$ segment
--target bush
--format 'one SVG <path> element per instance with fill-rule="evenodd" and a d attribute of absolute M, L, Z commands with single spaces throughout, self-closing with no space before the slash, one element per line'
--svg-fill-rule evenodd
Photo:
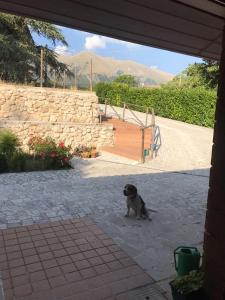
<path fill-rule="evenodd" d="M 16 172 L 20 172 L 25 171 L 26 167 L 25 169 L 26 164 L 26 160 L 28 156 L 27 154 L 21 151 L 17 151 L 12 154 L 12 155 L 8 160 L 9 171 Z"/>
<path fill-rule="evenodd" d="M 50 158 L 45 158 L 43 159 L 39 157 L 30 156 L 32 157 L 26 159 L 25 164 L 25 170 L 26 172 L 31 171 L 38 171 L 51 170 L 55 170 L 63 168 L 67 168 L 69 166 L 63 165 L 58 161 L 54 160 Z"/>
<path fill-rule="evenodd" d="M 109 99 L 111 104 L 117 106 L 122 106 L 124 102 L 139 106 L 144 106 L 135 109 L 144 112 L 148 106 L 155 109 L 155 114 L 159 116 L 207 127 L 213 127 L 214 123 L 214 119 L 216 98 L 216 91 L 207 89 L 203 87 L 189 88 L 179 88 L 167 86 L 164 86 L 160 88 L 133 88 L 123 84 L 107 83 L 100 83 L 95 86 L 96 93 L 100 100 L 100 103 L 104 103 L 105 99 Z"/>
<path fill-rule="evenodd" d="M 0 133 L 0 153 L 6 155 L 6 157 L 10 158 L 17 149 L 19 145 L 19 141 L 16 135 L 10 131 L 8 130 L 1 130 Z"/>
<path fill-rule="evenodd" d="M 24 152 L 18 148 L 19 144 L 18 139 L 15 134 L 14 134 L 9 131 L 5 130 L 0 132 L 0 173 L 7 172 L 37 171 L 39 171 L 70 168 L 69 161 L 71 157 L 70 151 L 71 147 L 66 147 L 62 141 L 57 145 L 53 139 L 49 137 L 43 139 L 39 137 L 32 137 L 29 141 L 29 148 L 33 153 L 29 154 Z"/>
<path fill-rule="evenodd" d="M 48 138 L 35 137 L 35 136 L 29 139 L 28 145 L 30 150 L 33 151 L 34 156 L 42 159 L 45 160 L 46 168 L 49 169 L 53 169 L 65 167 L 69 167 L 69 160 L 71 157 L 71 146 L 66 147 L 63 141 L 58 144 L 57 145 L 53 138 L 47 137 Z"/>
<path fill-rule="evenodd" d="M 0 173 L 7 172 L 8 170 L 8 166 L 7 159 L 5 155 L 0 153 Z"/>

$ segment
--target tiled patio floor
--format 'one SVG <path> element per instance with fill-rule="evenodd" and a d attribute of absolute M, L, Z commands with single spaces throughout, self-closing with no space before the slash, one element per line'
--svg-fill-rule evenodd
<path fill-rule="evenodd" d="M 37 224 L 9 229 L 0 231 L 0 268 L 2 275 L 4 291 L 6 300 L 54 300 L 79 300 L 116 299 L 120 300 L 125 299 L 129 299 L 129 291 L 133 289 L 151 284 L 154 285 L 152 278 L 148 275 L 123 251 L 101 230 L 95 225 L 90 218 L 84 218 L 59 221 L 43 224 Z"/>

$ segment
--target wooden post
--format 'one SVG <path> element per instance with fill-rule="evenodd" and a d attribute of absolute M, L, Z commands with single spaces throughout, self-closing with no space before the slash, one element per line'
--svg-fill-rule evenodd
<path fill-rule="evenodd" d="M 77 74 L 76 65 L 74 68 L 74 78 L 75 90 L 77 90 Z"/>
<path fill-rule="evenodd" d="M 144 163 L 145 162 L 144 151 L 145 136 L 145 129 L 142 127 L 140 128 L 141 132 L 141 161 L 140 159 L 141 163 Z"/>
<path fill-rule="evenodd" d="M 225 143 L 225 67 L 225 27 L 223 31 L 222 52 L 220 62 L 220 72 L 218 89 L 215 118 L 211 165 L 208 195 L 207 211 L 205 224 L 204 245 L 203 267 L 205 274 L 205 288 L 208 293 L 209 299 L 224 300 L 225 296 L 225 238 L 224 232 L 225 224 Z"/>
<path fill-rule="evenodd" d="M 91 103 L 91 114 L 92 124 L 93 122 L 93 105 Z"/>
<path fill-rule="evenodd" d="M 40 64 L 40 87 L 43 87 L 43 49 L 41 49 L 41 56 L 40 61 L 41 59 Z"/>
<path fill-rule="evenodd" d="M 55 68 L 53 72 L 54 74 L 54 89 L 56 86 L 56 73 Z"/>
<path fill-rule="evenodd" d="M 66 73 L 64 69 L 63 76 L 63 89 L 65 89 L 65 85 L 66 77 Z"/>
<path fill-rule="evenodd" d="M 124 103 L 123 108 L 123 112 L 122 121 L 125 121 L 125 113 L 126 107 L 126 103 Z"/>
<path fill-rule="evenodd" d="M 93 77 L 92 72 L 92 58 L 90 61 L 90 90 L 91 92 L 93 88 L 92 83 L 93 83 L 92 80 L 93 80 L 92 75 Z"/>

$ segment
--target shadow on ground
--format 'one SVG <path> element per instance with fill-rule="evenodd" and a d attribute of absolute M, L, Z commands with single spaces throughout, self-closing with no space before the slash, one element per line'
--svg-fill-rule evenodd
<path fill-rule="evenodd" d="M 86 161 L 75 161 L 75 169 L 63 171 L 56 171 L 6 174 L 0 176 L 0 224 L 1 228 L 55 220 L 61 218 L 80 217 L 86 215 L 91 216 L 103 230 L 107 233 L 131 256 L 157 281 L 159 281 L 164 288 L 168 288 L 168 279 L 174 274 L 173 257 L 173 250 L 180 245 L 193 245 L 202 246 L 205 213 L 208 185 L 208 169 L 177 172 L 163 172 L 142 167 L 97 161 L 90 162 Z M 126 211 L 125 198 L 122 194 L 123 186 L 128 183 L 136 185 L 148 208 L 158 211 L 152 215 L 153 221 L 138 221 L 133 217 L 128 219 L 123 217 Z"/>

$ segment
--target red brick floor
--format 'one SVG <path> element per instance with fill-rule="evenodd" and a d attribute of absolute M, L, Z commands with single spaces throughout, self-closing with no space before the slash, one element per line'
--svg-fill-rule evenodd
<path fill-rule="evenodd" d="M 95 225 L 91 219 L 85 218 L 54 222 L 43 224 L 38 224 L 3 230 L 0 231 L 0 270 L 2 274 L 4 291 L 6 300 L 56 300 L 60 299 L 67 300 L 75 300 L 126 299 L 126 293 L 130 290 L 153 282 L 150 276 L 145 273 L 129 256 L 116 245 L 114 241 Z"/>
<path fill-rule="evenodd" d="M 103 121 L 103 123 L 108 123 L 113 124 L 115 132 L 115 145 L 111 147 L 104 147 L 103 150 L 112 153 L 129 158 L 135 160 L 140 160 L 141 156 L 141 133 L 140 126 L 126 122 L 124 122 L 118 119 L 112 118 L 108 118 Z M 151 131 L 150 129 L 146 129 L 145 132 L 145 148 L 150 148 Z"/>

